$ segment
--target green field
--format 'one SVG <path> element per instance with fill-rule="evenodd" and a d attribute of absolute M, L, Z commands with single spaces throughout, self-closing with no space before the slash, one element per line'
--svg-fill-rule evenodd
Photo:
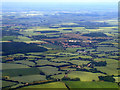
<path fill-rule="evenodd" d="M 35 63 L 34 63 L 30 61 L 25 60 L 22 60 L 18 61 L 14 61 L 14 63 L 19 63 L 25 65 L 35 66 Z"/>
<path fill-rule="evenodd" d="M 6 81 L 2 81 L 2 87 L 12 86 L 17 84 L 18 83 Z"/>
<path fill-rule="evenodd" d="M 111 51 L 118 51 L 118 49 L 114 47 L 99 47 L 98 46 L 97 51 L 102 51 L 106 52 Z"/>
<path fill-rule="evenodd" d="M 29 68 L 29 67 L 25 65 L 17 64 L 6 63 L 2 63 L 2 68 L 3 70 L 10 69 L 20 69 L 25 68 Z"/>
<path fill-rule="evenodd" d="M 2 39 L 2 41 L 8 41 L 13 40 L 17 38 L 16 36 L 4 36 Z"/>
<path fill-rule="evenodd" d="M 13 40 L 16 42 L 22 42 L 31 41 L 31 39 L 27 37 L 22 36 L 18 36 L 17 39 Z"/>
<path fill-rule="evenodd" d="M 35 81 L 39 81 L 46 80 L 46 76 L 42 75 L 24 75 L 26 76 L 21 76 L 11 77 L 10 80 L 18 81 L 19 82 L 30 83 Z"/>
<path fill-rule="evenodd" d="M 104 74 L 98 73 L 94 73 L 81 71 L 73 71 L 69 73 L 68 76 L 68 77 L 72 78 L 76 78 L 76 77 L 80 78 L 81 81 L 91 81 L 96 80 L 94 81 L 99 81 L 98 75 L 99 76 L 106 76 Z"/>
<path fill-rule="evenodd" d="M 97 69 L 103 72 L 105 72 L 109 75 L 118 75 L 119 74 L 117 69 L 118 67 L 118 61 L 113 59 L 105 59 L 107 62 L 107 66 L 103 67 L 96 67 Z M 101 58 L 101 60 L 102 60 L 102 59 Z M 104 59 L 103 58 L 103 60 L 104 60 Z"/>
<path fill-rule="evenodd" d="M 66 50 L 70 52 L 76 52 L 77 49 L 87 49 L 84 47 L 82 48 L 67 48 Z"/>
<path fill-rule="evenodd" d="M 43 67 L 38 67 L 39 69 L 40 70 L 44 72 L 46 76 L 47 75 L 52 75 L 60 73 L 62 71 L 58 71 L 58 68 L 49 66 L 45 66 Z"/>
<path fill-rule="evenodd" d="M 62 68 L 61 70 L 70 71 L 68 70 L 72 71 L 75 71 L 77 69 L 75 68 Z"/>
<path fill-rule="evenodd" d="M 118 88 L 118 85 L 116 83 L 106 82 L 88 82 L 74 81 L 65 81 L 65 82 L 68 86 L 70 88 Z"/>
<path fill-rule="evenodd" d="M 55 75 L 51 76 L 52 78 L 61 79 L 66 75 L 64 74 L 58 74 L 60 75 Z"/>
<path fill-rule="evenodd" d="M 116 82 L 120 82 L 120 77 L 114 77 L 115 81 Z"/>
<path fill-rule="evenodd" d="M 59 63 L 51 62 L 47 60 L 40 60 L 35 62 L 37 62 L 37 65 L 52 65 L 57 66 L 64 65 L 68 65 L 68 63 Z"/>
<path fill-rule="evenodd" d="M 75 60 L 70 60 L 72 61 L 68 61 L 71 62 L 73 64 L 80 65 L 89 63 L 91 61 L 87 61 Z"/>
<path fill-rule="evenodd" d="M 63 82 L 51 82 L 53 83 L 42 84 L 38 85 L 34 85 L 25 87 L 23 88 L 67 88 Z"/>
<path fill-rule="evenodd" d="M 9 69 L 3 69 L 2 73 L 3 72 L 2 76 L 3 75 L 4 76 L 15 77 L 21 75 L 39 75 L 40 74 L 40 70 L 38 68 L 34 67 L 30 68 L 23 68 Z"/>

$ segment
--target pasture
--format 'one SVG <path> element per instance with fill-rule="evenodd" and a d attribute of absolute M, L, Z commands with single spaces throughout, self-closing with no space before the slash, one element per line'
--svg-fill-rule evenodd
<path fill-rule="evenodd" d="M 36 61 L 37 63 L 37 65 L 51 65 L 55 66 L 66 65 L 70 65 L 67 63 L 60 63 L 62 62 L 59 63 L 51 62 L 47 60 L 40 60 Z"/>
<path fill-rule="evenodd" d="M 71 60 L 68 62 L 71 62 L 73 64 L 80 65 L 89 63 L 91 61 L 87 61 L 75 60 Z"/>
<path fill-rule="evenodd" d="M 2 85 L 3 89 L 4 87 L 16 85 L 18 83 L 6 81 L 2 81 Z"/>
<path fill-rule="evenodd" d="M 53 82 L 51 83 L 44 84 L 36 85 L 28 86 L 23 88 L 23 89 L 27 88 L 25 89 L 30 88 L 67 88 L 63 82 Z M 21 87 L 21 89 L 22 89 L 22 88 Z"/>
<path fill-rule="evenodd" d="M 59 69 L 58 68 L 49 66 L 45 66 L 43 67 L 38 67 L 39 69 L 40 70 L 46 74 L 44 75 L 52 75 L 57 74 L 62 72 L 57 70 Z"/>
<path fill-rule="evenodd" d="M 107 66 L 103 67 L 96 67 L 97 69 L 103 72 L 105 72 L 109 75 L 118 75 L 118 69 L 117 71 L 118 65 L 118 61 L 114 59 L 109 59 L 105 58 L 107 59 L 103 59 L 104 60 L 107 62 Z M 98 58 L 98 60 L 99 60 L 99 59 Z M 101 59 L 101 60 L 102 60 L 102 59 Z"/>
<path fill-rule="evenodd" d="M 81 81 L 91 81 L 96 80 L 94 81 L 99 81 L 98 75 L 99 76 L 106 76 L 104 74 L 98 73 L 94 73 L 81 71 L 73 71 L 69 73 L 68 76 L 68 77 L 73 78 L 78 78 L 76 77 L 80 78 Z"/>
<path fill-rule="evenodd" d="M 46 80 L 46 76 L 44 75 L 26 75 L 22 76 L 18 76 L 12 77 L 9 79 L 12 80 L 25 83 L 31 83 L 35 81 L 41 81 Z"/>
<path fill-rule="evenodd" d="M 68 87 L 72 89 L 73 88 L 118 88 L 118 85 L 116 83 L 108 82 L 88 82 L 74 81 L 65 81 L 65 82 L 68 86 Z"/>
<path fill-rule="evenodd" d="M 14 77 L 19 76 L 23 75 L 21 76 L 28 75 L 39 75 L 40 74 L 40 70 L 38 68 L 34 67 L 30 68 L 20 68 L 8 69 L 4 69 L 2 70 L 3 74 L 1 75 L 5 76 Z"/>
<path fill-rule="evenodd" d="M 26 68 L 30 68 L 28 66 L 19 64 L 6 63 L 2 63 L 2 68 L 3 70 L 10 69 L 19 69 Z"/>

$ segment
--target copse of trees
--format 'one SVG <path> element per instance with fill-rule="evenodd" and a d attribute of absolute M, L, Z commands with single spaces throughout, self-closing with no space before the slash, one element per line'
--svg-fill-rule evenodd
<path fill-rule="evenodd" d="M 101 80 L 111 82 L 115 82 L 115 78 L 114 80 L 113 76 L 98 76 L 99 80 Z"/>
<path fill-rule="evenodd" d="M 90 32 L 92 33 L 84 34 L 82 36 L 95 37 L 107 37 L 107 35 L 101 32 Z"/>
<path fill-rule="evenodd" d="M 101 61 L 97 62 L 94 61 L 90 62 L 91 63 L 95 66 L 106 66 L 107 64 L 107 62 L 105 61 Z"/>
<path fill-rule="evenodd" d="M 72 78 L 72 79 L 68 77 L 64 77 L 63 76 L 62 81 L 80 81 L 80 78 L 79 78 L 75 77 L 77 78 Z"/>
<path fill-rule="evenodd" d="M 2 43 L 2 45 L 3 55 L 7 55 L 11 54 L 22 53 L 35 52 L 42 52 L 47 51 L 47 49 L 43 47 L 37 46 L 37 44 L 29 44 L 22 42 L 4 42 L 6 43 Z"/>

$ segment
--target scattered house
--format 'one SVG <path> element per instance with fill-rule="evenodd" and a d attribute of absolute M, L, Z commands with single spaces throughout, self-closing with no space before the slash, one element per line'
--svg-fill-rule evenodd
<path fill-rule="evenodd" d="M 76 51 L 79 53 L 86 53 L 86 51 Z"/>
<path fill-rule="evenodd" d="M 29 83 L 25 83 L 25 85 L 29 85 Z"/>
<path fill-rule="evenodd" d="M 88 43 L 92 43 L 92 41 L 88 40 L 82 42 Z"/>
<path fill-rule="evenodd" d="M 92 63 L 91 63 L 87 65 L 87 67 L 91 67 L 92 65 Z"/>
<path fill-rule="evenodd" d="M 83 69 L 83 66 L 81 65 L 79 65 L 75 68 L 82 69 Z"/>
<path fill-rule="evenodd" d="M 77 68 L 81 68 L 82 67 L 78 65 Z"/>
<path fill-rule="evenodd" d="M 81 40 L 68 40 L 68 42 L 81 42 Z"/>

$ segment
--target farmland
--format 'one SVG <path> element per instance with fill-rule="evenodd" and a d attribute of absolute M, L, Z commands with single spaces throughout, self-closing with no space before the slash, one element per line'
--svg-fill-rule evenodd
<path fill-rule="evenodd" d="M 26 88 L 66 88 L 65 84 L 61 82 L 55 82 L 47 84 L 36 85 L 25 87 Z"/>
<path fill-rule="evenodd" d="M 77 82 L 72 81 L 70 82 L 64 82 L 69 86 L 71 87 L 69 88 L 111 88 L 109 87 L 114 88 L 118 88 L 118 86 L 116 84 L 108 82 L 83 82 L 75 81 Z"/>
<path fill-rule="evenodd" d="M 75 12 L 71 11 L 67 12 L 66 10 L 61 11 L 43 11 L 42 12 L 36 11 L 31 12 L 28 10 L 25 14 L 24 10 L 22 11 L 13 13 L 12 11 L 8 12 L 4 12 L 3 20 L 2 33 L 2 42 L 1 40 L 2 48 L 2 70 L 1 68 L 2 73 L 2 77 L 3 89 L 15 89 L 38 88 L 67 88 L 65 89 L 74 88 L 118 88 L 119 80 L 120 76 L 118 72 L 119 72 L 120 68 L 118 66 L 119 62 L 120 64 L 119 58 L 118 43 L 119 45 L 118 33 L 117 16 L 113 13 L 107 12 L 109 11 L 100 12 L 96 10 L 95 13 L 92 11 L 80 12 Z"/>

